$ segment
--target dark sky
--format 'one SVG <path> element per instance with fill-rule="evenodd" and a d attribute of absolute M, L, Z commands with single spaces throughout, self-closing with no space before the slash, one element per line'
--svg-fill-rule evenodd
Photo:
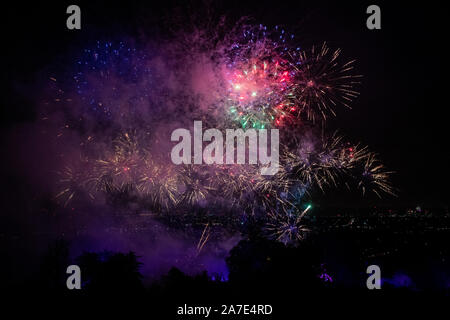
<path fill-rule="evenodd" d="M 430 206 L 441 206 L 448 203 L 448 169 L 449 157 L 447 139 L 448 120 L 446 116 L 448 89 L 443 74 L 447 66 L 448 52 L 445 45 L 448 36 L 443 8 L 438 3 L 424 2 L 417 4 L 413 2 L 349 1 L 296 1 L 291 3 L 283 1 L 241 1 L 216 1 L 212 5 L 217 15 L 224 14 L 233 19 L 246 15 L 254 16 L 255 22 L 270 26 L 284 24 L 293 31 L 304 46 L 321 43 L 326 40 L 331 47 L 340 47 L 347 58 L 356 58 L 358 72 L 364 75 L 360 96 L 354 103 L 351 111 L 341 109 L 336 119 L 329 124 L 329 129 L 339 128 L 342 133 L 371 146 L 379 155 L 389 168 L 397 172 L 394 176 L 395 186 L 400 190 L 398 199 L 392 200 L 398 205 L 424 204 Z M 182 7 L 177 13 L 183 15 L 184 9 L 195 11 L 201 6 L 200 2 L 166 1 L 162 3 L 121 1 L 113 2 L 74 1 L 44 4 L 40 1 L 26 5 L 15 1 L 3 8 L 1 21 L 2 43 L 2 92 L 1 113 L 2 139 L 7 141 L 9 132 L 19 125 L 35 119 L 35 92 L 25 96 L 26 89 L 36 87 L 36 74 L 59 57 L 76 48 L 83 47 L 83 42 L 99 38 L 107 39 L 121 34 L 135 36 L 155 30 L 161 31 L 162 20 L 171 15 L 174 7 Z M 68 31 L 65 26 L 67 5 L 78 3 L 82 12 L 82 31 Z M 379 4 L 382 14 L 382 30 L 368 30 L 365 25 L 367 16 L 366 9 L 369 4 Z M 14 150 L 2 150 L 5 159 Z"/>

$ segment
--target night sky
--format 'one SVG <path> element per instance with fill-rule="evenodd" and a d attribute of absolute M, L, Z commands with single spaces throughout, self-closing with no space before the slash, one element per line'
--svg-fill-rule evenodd
<path fill-rule="evenodd" d="M 332 47 L 341 47 L 346 57 L 357 59 L 357 71 L 364 76 L 360 96 L 354 101 L 352 110 L 339 109 L 337 118 L 330 122 L 329 129 L 337 128 L 348 136 L 371 146 L 390 169 L 397 172 L 393 177 L 395 187 L 399 189 L 399 197 L 376 201 L 391 207 L 423 205 L 430 207 L 442 207 L 448 205 L 448 168 L 449 158 L 447 138 L 447 85 L 444 74 L 447 63 L 444 11 L 437 5 L 383 2 L 376 2 L 382 10 L 382 30 L 368 30 L 365 25 L 366 9 L 373 2 L 325 1 L 297 1 L 290 3 L 282 1 L 218 1 L 211 4 L 215 15 L 227 15 L 231 21 L 245 15 L 253 16 L 255 22 L 271 26 L 284 24 L 298 36 L 297 40 L 307 46 L 325 41 Z M 66 8 L 71 3 L 45 4 L 38 2 L 26 5 L 15 3 L 5 5 L 1 19 L 2 45 L 2 100 L 1 104 L 2 150 L 2 174 L 9 177 L 16 171 L 17 151 L 9 139 L 12 132 L 23 125 L 36 120 L 37 75 L 62 56 L 99 38 L 106 39 L 122 34 L 142 39 L 153 33 L 164 34 L 162 21 L 173 14 L 179 15 L 180 24 L 187 17 L 186 12 L 197 12 L 202 6 L 201 2 L 167 1 L 155 3 L 148 1 L 123 3 L 78 1 L 82 14 L 82 30 L 70 31 L 65 28 Z M 330 201 L 346 206 L 361 201 L 335 192 Z M 361 203 L 366 206 L 371 206 L 366 202 Z"/>
<path fill-rule="evenodd" d="M 273 303 L 280 298 L 286 307 L 274 308 L 299 315 L 309 303 L 301 295 L 321 303 L 318 310 L 350 312 L 360 298 L 363 306 L 385 312 L 390 309 L 373 299 L 377 294 L 396 306 L 401 292 L 408 300 L 401 312 L 414 304 L 408 299 L 421 290 L 440 290 L 448 298 L 450 285 L 449 208 L 448 80 L 447 13 L 437 2 L 386 1 L 254 0 L 78 1 L 39 1 L 2 4 L 1 26 L 0 209 L 0 286 L 19 292 L 21 304 L 27 292 L 36 301 L 47 291 L 66 296 L 66 265 L 79 263 L 83 268 L 83 294 L 95 303 L 96 280 L 100 291 L 122 298 L 146 286 L 145 312 L 152 316 L 155 309 L 164 309 L 164 318 L 175 313 L 163 306 L 193 299 L 201 292 L 205 302 L 225 297 L 247 302 L 256 295 L 258 303 Z M 278 104 L 290 101 L 300 104 L 301 98 L 285 93 L 309 86 L 307 71 L 279 72 L 277 68 L 290 58 L 302 67 L 314 59 L 302 61 L 292 46 L 280 55 L 278 42 L 265 35 L 261 52 L 260 42 L 247 39 L 241 24 L 243 16 L 255 32 L 281 25 L 305 51 L 326 42 L 329 48 L 342 50 L 339 63 L 355 59 L 353 74 L 363 75 L 350 111 L 341 105 L 335 108 L 337 115 L 317 126 L 298 116 L 281 136 L 283 175 L 261 179 L 245 166 L 197 167 L 171 164 L 169 133 L 194 121 L 197 114 L 222 128 L 221 124 L 245 127 L 232 110 L 237 104 L 242 110 L 263 111 L 269 127 L 276 121 Z M 357 158 L 359 143 L 371 150 L 392 174 L 391 180 L 396 196 L 381 192 L 382 198 L 376 196 L 377 187 L 363 166 L 372 153 Z M 258 87 L 247 80 L 253 100 L 243 107 L 233 94 L 237 74 L 264 62 L 262 86 Z M 366 267 L 372 264 L 381 265 L 383 290 L 366 290 Z M 81 7 L 81 30 L 66 29 L 66 8 L 73 3 Z M 374 3 L 381 8 L 381 30 L 368 30 L 366 8 Z M 346 138 L 336 146 L 322 145 L 320 130 L 328 139 L 336 130 Z M 334 294 L 344 302 L 335 309 L 321 293 Z M 322 178 L 341 182 L 322 192 L 319 188 Z M 130 132 L 136 147 L 117 146 Z M 224 30 L 240 30 L 225 37 L 217 27 L 224 16 Z M 204 196 L 190 197 L 195 189 L 209 188 Z M 190 48 L 186 41 L 200 34 L 198 43 Z M 362 182 L 375 187 L 362 196 Z M 311 296 L 312 288 L 330 289 Z M 245 46 L 250 44 L 251 58 L 247 60 Z M 52 299 L 45 299 L 44 306 L 57 305 Z M 328 93 L 340 86 L 328 78 L 332 88 Z M 125 164 L 115 161 L 121 151 Z M 347 77 L 342 83 L 348 84 L 355 78 Z M 357 290 L 347 297 L 347 289 Z M 108 310 L 117 307 L 109 302 Z"/>

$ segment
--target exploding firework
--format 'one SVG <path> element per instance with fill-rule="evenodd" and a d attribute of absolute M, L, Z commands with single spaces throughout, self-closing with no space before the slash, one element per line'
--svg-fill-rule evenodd
<path fill-rule="evenodd" d="M 59 190 L 55 197 L 58 200 L 62 202 L 65 207 L 77 197 L 81 197 L 86 196 L 90 199 L 94 199 L 98 184 L 98 180 L 96 176 L 92 175 L 92 165 L 87 159 L 81 159 L 77 162 L 72 162 L 64 166 L 61 170 L 57 172 Z"/>
<path fill-rule="evenodd" d="M 75 72 L 72 78 L 75 83 L 76 89 L 74 99 L 79 99 L 79 105 L 86 107 L 87 111 L 98 119 L 109 119 L 117 117 L 128 118 L 132 121 L 137 112 L 141 110 L 140 106 L 148 103 L 154 85 L 151 71 L 147 64 L 149 58 L 147 54 L 133 47 L 128 46 L 123 42 L 118 43 L 98 41 L 94 48 L 84 50 L 83 54 L 78 58 Z"/>
<path fill-rule="evenodd" d="M 311 231 L 307 226 L 303 224 L 303 217 L 310 209 L 312 205 L 308 205 L 303 211 L 299 211 L 295 207 L 288 210 L 284 209 L 280 211 L 276 212 L 272 212 L 268 213 L 268 218 L 269 222 L 267 223 L 266 230 L 271 238 L 275 239 L 286 244 L 290 244 L 295 243 L 302 240 L 306 237 L 307 233 Z"/>
<path fill-rule="evenodd" d="M 151 207 L 158 209 L 167 209 L 171 208 L 177 204 L 179 198 L 178 187 L 177 174 L 173 166 L 164 166 L 155 161 L 152 161 L 151 157 L 148 153 L 144 160 L 144 165 L 137 183 L 137 188 L 144 200 L 150 201 Z"/>
<path fill-rule="evenodd" d="M 329 139 L 324 138 L 319 142 L 313 142 L 306 139 L 292 151 L 286 150 L 283 155 L 283 161 L 285 164 L 286 170 L 285 174 L 287 179 L 293 179 L 311 187 L 316 186 L 323 190 L 325 186 L 336 185 L 339 174 L 344 170 L 348 168 L 353 160 L 352 154 L 348 152 L 347 148 L 343 147 L 342 141 L 342 137 L 335 134 Z"/>
<path fill-rule="evenodd" d="M 281 28 L 269 33 L 265 26 L 245 27 L 230 43 L 229 39 L 205 46 L 213 51 L 210 55 L 202 53 L 202 57 L 214 56 L 210 74 L 201 67 L 195 77 L 204 77 L 197 82 L 208 87 L 200 94 L 191 92 L 193 78 L 182 73 L 193 71 L 181 63 L 166 63 L 176 69 L 157 73 L 162 64 L 153 65 L 150 57 L 141 50 L 119 43 L 99 42 L 91 49 L 87 49 L 77 61 L 74 74 L 60 84 L 55 101 L 57 111 L 63 110 L 63 123 L 57 118 L 58 135 L 70 131 L 78 133 L 82 139 L 78 150 L 81 162 L 61 166 L 58 197 L 66 205 L 78 197 L 85 197 L 94 201 L 101 199 L 114 199 L 113 203 L 124 204 L 130 202 L 161 216 L 169 212 L 194 212 L 200 208 L 214 209 L 222 206 L 237 214 L 267 214 L 267 230 L 272 238 L 287 243 L 302 240 L 309 231 L 302 219 L 311 206 L 302 209 L 305 195 L 311 196 L 316 189 L 325 192 L 328 188 L 349 185 L 350 180 L 357 179 L 356 186 L 365 194 L 371 191 L 378 195 L 394 193 L 389 181 L 390 174 L 366 147 L 345 142 L 343 137 L 337 134 L 326 136 L 322 125 L 322 138 L 301 124 L 307 124 L 314 128 L 316 119 L 327 120 L 329 115 L 335 115 L 335 107 L 340 104 L 350 108 L 350 101 L 359 95 L 355 89 L 360 77 L 354 74 L 353 61 L 340 63 L 340 50 L 331 50 L 324 44 L 306 51 L 292 45 L 294 37 Z M 279 128 L 282 133 L 280 165 L 278 172 L 272 176 L 261 176 L 259 165 L 172 165 L 160 137 L 154 135 L 159 129 L 178 125 L 178 116 L 204 120 L 218 128 L 266 129 Z M 200 253 L 210 236 L 211 226 L 207 223 L 197 248 Z M 205 109 L 195 104 L 211 92 L 206 101 L 212 101 Z M 215 87 L 209 80 L 218 78 L 219 85 Z M 224 50 L 217 50 L 225 43 L 230 45 Z M 224 57 L 216 58 L 217 52 L 221 52 Z M 171 106 L 167 111 L 162 101 Z"/>
<path fill-rule="evenodd" d="M 358 187 L 362 190 L 363 194 L 370 191 L 375 193 L 379 197 L 381 198 L 381 192 L 391 195 L 395 195 L 395 192 L 390 182 L 390 176 L 392 172 L 386 170 L 384 165 L 377 159 L 375 154 L 370 153 L 362 159 L 363 161 L 362 171 L 360 175 L 360 179 L 358 183 Z"/>
<path fill-rule="evenodd" d="M 341 53 L 340 49 L 333 51 L 324 43 L 320 48 L 314 47 L 309 51 L 294 52 L 290 55 L 293 61 L 291 65 L 295 72 L 293 91 L 289 98 L 291 104 L 298 106 L 298 114 L 305 114 L 309 120 L 315 121 L 320 118 L 324 120 L 331 114 L 336 115 L 334 109 L 339 103 L 350 109 L 350 102 L 359 95 L 354 88 L 358 83 L 361 76 L 352 74 L 354 60 L 345 63 L 341 63 L 339 58 Z"/>
<path fill-rule="evenodd" d="M 207 169 L 202 166 L 198 165 L 185 165 L 180 169 L 180 173 L 179 177 L 181 184 L 179 189 L 181 194 L 180 199 L 180 203 L 188 204 L 192 206 L 197 205 L 204 205 L 206 199 L 214 189 L 208 184 L 209 172 Z"/>
<path fill-rule="evenodd" d="M 281 61 L 275 60 L 267 61 L 255 60 L 237 70 L 233 71 L 229 81 L 229 95 L 227 99 L 230 106 L 229 110 L 232 118 L 240 124 L 242 128 L 252 128 L 263 129 L 269 127 L 275 122 L 279 123 L 279 119 L 286 116 L 286 112 L 277 107 L 283 99 L 290 86 L 290 78 L 289 73 Z"/>
<path fill-rule="evenodd" d="M 103 157 L 96 161 L 96 170 L 99 180 L 108 181 L 109 188 L 112 184 L 117 185 L 134 184 L 138 179 L 142 161 L 145 156 L 145 151 L 140 148 L 136 139 L 127 132 L 122 134 L 112 142 L 112 150 L 108 150 Z"/>
<path fill-rule="evenodd" d="M 212 167 L 212 173 L 209 179 L 210 184 L 212 189 L 216 190 L 217 195 L 226 199 L 232 205 L 242 206 L 252 198 L 254 193 L 255 180 L 260 176 L 257 167 L 248 165 L 216 165 Z"/>
<path fill-rule="evenodd" d="M 228 54 L 227 66 L 225 76 L 227 87 L 226 105 L 232 119 L 238 123 L 243 128 L 253 128 L 262 129 L 277 126 L 296 108 L 292 106 L 288 109 L 289 102 L 282 103 L 291 92 L 293 69 L 286 58 L 286 54 L 294 35 L 289 34 L 277 26 L 274 30 L 269 31 L 267 27 L 262 25 L 254 26 L 243 26 L 242 37 L 234 41 Z"/>

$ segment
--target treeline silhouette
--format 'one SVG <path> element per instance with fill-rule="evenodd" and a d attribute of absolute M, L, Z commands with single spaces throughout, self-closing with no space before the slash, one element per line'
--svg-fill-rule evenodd
<path fill-rule="evenodd" d="M 31 280 L 20 286 L 15 286 L 9 293 L 18 293 L 21 298 L 28 293 L 34 301 L 73 303 L 106 302 L 103 308 L 110 311 L 131 301 L 135 309 L 150 308 L 153 315 L 158 314 L 165 315 L 156 319 L 176 318 L 177 307 L 185 305 L 212 305 L 218 307 L 223 304 L 271 304 L 279 318 L 286 318 L 295 312 L 313 308 L 317 311 L 331 312 L 340 308 L 368 304 L 399 305 L 409 308 L 416 300 L 423 304 L 424 298 L 436 301 L 449 298 L 449 255 L 443 238 L 427 239 L 410 237 L 409 246 L 402 245 L 386 234 L 386 241 L 390 241 L 392 254 L 385 254 L 386 243 L 374 241 L 370 236 L 357 238 L 350 234 L 345 233 L 338 235 L 314 235 L 297 246 L 288 246 L 279 242 L 256 236 L 239 242 L 230 252 L 226 262 L 229 273 L 225 275 L 213 275 L 206 272 L 190 276 L 173 267 L 158 280 L 146 286 L 141 270 L 140 256 L 133 252 L 86 252 L 72 261 L 70 257 L 70 244 L 63 240 L 53 241 L 42 259 L 42 264 Z M 365 282 L 368 276 L 365 272 L 368 264 L 381 264 L 383 282 L 381 290 L 367 290 Z M 68 290 L 66 286 L 66 267 L 71 264 L 77 264 L 81 268 L 82 290 Z M 377 243 L 381 246 L 374 251 L 376 256 L 368 258 L 364 254 Z M 421 278 L 435 281 L 443 286 L 430 285 L 426 286 L 420 285 Z M 419 267 L 428 263 L 432 266 L 428 269 Z M 324 264 L 324 257 L 328 257 L 328 262 Z"/>

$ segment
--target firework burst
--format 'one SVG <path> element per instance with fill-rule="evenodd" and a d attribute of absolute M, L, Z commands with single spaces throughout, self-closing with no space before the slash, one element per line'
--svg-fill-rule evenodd
<path fill-rule="evenodd" d="M 358 184 L 358 188 L 361 189 L 363 194 L 370 191 L 375 193 L 379 197 L 381 198 L 381 192 L 391 195 L 395 196 L 395 192 L 390 182 L 390 176 L 392 173 L 392 171 L 387 171 L 384 166 L 376 157 L 375 153 L 368 153 L 363 159 L 363 165 L 361 169 L 360 178 Z"/>
<path fill-rule="evenodd" d="M 295 207 L 288 210 L 284 208 L 280 211 L 276 212 L 268 212 L 268 221 L 266 227 L 269 237 L 286 244 L 294 244 L 298 241 L 302 241 L 311 230 L 302 222 L 304 215 L 308 212 L 311 207 L 309 204 L 303 211 L 299 211 Z"/>
<path fill-rule="evenodd" d="M 152 207 L 162 209 L 160 208 L 168 209 L 176 205 L 179 199 L 178 188 L 177 174 L 173 166 L 163 166 L 151 159 L 150 155 L 147 155 L 143 160 L 144 164 L 139 177 L 136 183 L 137 188 L 144 200 L 149 200 Z"/>
<path fill-rule="evenodd" d="M 263 129 L 269 127 L 280 118 L 285 117 L 287 113 L 282 109 L 277 107 L 284 98 L 286 92 L 290 86 L 290 77 L 289 72 L 283 65 L 284 63 L 280 60 L 268 60 L 254 59 L 231 74 L 229 82 L 229 95 L 227 99 L 230 106 L 229 110 L 233 120 L 239 123 L 242 128 L 252 128 Z"/>
<path fill-rule="evenodd" d="M 261 26 L 246 26 L 223 41 L 216 39 L 201 50 L 201 62 L 211 63 L 211 68 L 201 67 L 193 71 L 185 57 L 176 55 L 178 63 L 156 63 L 140 50 L 127 46 L 123 43 L 98 42 L 94 47 L 83 52 L 67 82 L 63 81 L 54 100 L 58 113 L 63 107 L 64 123 L 55 122 L 59 133 L 73 131 L 83 137 L 78 151 L 82 160 L 75 164 L 65 163 L 59 174 L 60 179 L 57 197 L 66 205 L 75 198 L 84 196 L 92 200 L 111 197 L 121 203 L 132 202 L 161 215 L 173 210 L 178 211 L 216 208 L 222 205 L 234 213 L 267 214 L 268 224 L 266 229 L 272 238 L 288 244 L 303 239 L 309 230 L 304 224 L 303 218 L 310 207 L 302 208 L 305 196 L 312 196 L 315 189 L 324 192 L 330 188 L 356 181 L 356 186 L 364 195 L 369 192 L 395 194 L 389 182 L 390 174 L 369 150 L 359 144 L 349 144 L 338 134 L 326 135 L 324 126 L 315 126 L 317 120 L 326 121 L 339 104 L 350 108 L 350 102 L 359 95 L 356 89 L 360 76 L 354 74 L 353 61 L 342 63 L 340 49 L 332 50 L 325 44 L 304 51 L 292 44 L 294 36 L 277 27 L 271 32 Z M 235 164 L 194 165 L 186 164 L 176 166 L 171 163 L 164 142 L 166 138 L 162 132 L 179 124 L 178 116 L 202 120 L 208 127 L 254 129 L 280 128 L 281 146 L 279 171 L 272 176 L 261 176 L 259 165 Z M 200 253 L 209 237 L 211 225 L 207 224 L 197 247 Z M 205 95 L 207 103 L 197 107 Z M 314 131 L 317 127 L 321 129 L 321 137 Z M 193 88 L 201 88 L 200 92 L 189 92 Z M 63 134 L 59 140 L 64 141 L 69 134 Z M 101 192 L 107 197 L 95 197 Z"/>
<path fill-rule="evenodd" d="M 320 118 L 324 120 L 330 115 L 336 115 L 334 108 L 340 104 L 351 109 L 350 102 L 360 94 L 354 88 L 359 82 L 360 75 L 352 75 L 354 60 L 342 64 L 339 58 L 341 53 L 340 49 L 333 51 L 324 43 L 320 48 L 314 47 L 309 51 L 295 52 L 289 55 L 293 61 L 291 65 L 295 72 L 294 86 L 292 94 L 289 98 L 290 104 L 298 106 L 298 113 L 307 115 L 307 119 L 314 121 Z"/>
<path fill-rule="evenodd" d="M 61 170 L 57 172 L 59 191 L 56 195 L 55 198 L 63 203 L 64 207 L 66 206 L 77 197 L 87 196 L 91 200 L 95 198 L 95 193 L 98 186 L 98 180 L 96 176 L 92 174 L 92 165 L 87 159 L 79 159 L 81 160 L 75 163 L 73 162 L 64 166 Z"/>
<path fill-rule="evenodd" d="M 134 184 L 139 176 L 139 172 L 143 158 L 145 157 L 145 150 L 141 149 L 135 137 L 126 131 L 125 133 L 119 135 L 112 143 L 112 151 L 106 152 L 105 156 L 96 161 L 96 172 L 100 180 L 104 181 L 108 181 L 108 185 L 112 183 L 116 185 Z"/>

